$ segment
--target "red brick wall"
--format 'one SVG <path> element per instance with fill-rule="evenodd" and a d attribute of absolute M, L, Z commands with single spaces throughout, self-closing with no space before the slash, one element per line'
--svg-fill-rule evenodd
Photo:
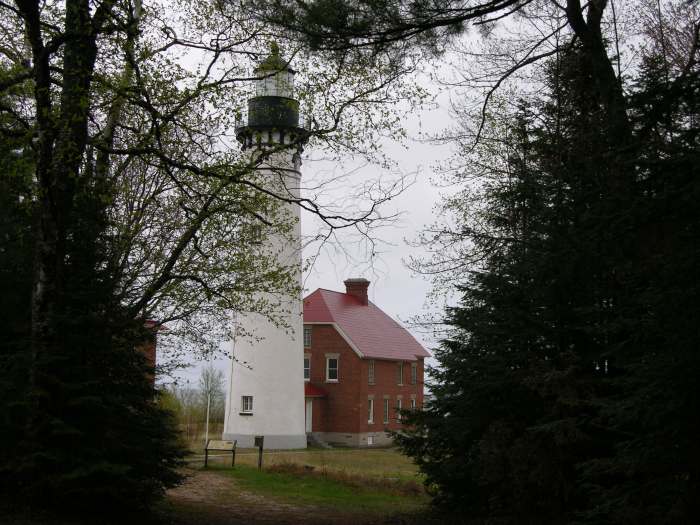
<path fill-rule="evenodd" d="M 362 363 L 362 375 L 361 392 L 364 412 L 360 427 L 362 432 L 378 432 L 386 429 L 395 430 L 402 428 L 401 422 L 397 420 L 396 408 L 398 396 L 402 396 L 402 409 L 409 409 L 411 396 L 415 395 L 417 408 L 421 408 L 423 401 L 423 383 L 424 379 L 423 360 L 417 361 L 417 376 L 416 384 L 411 384 L 411 361 L 405 361 L 403 367 L 403 385 L 398 385 L 398 361 L 380 360 L 374 360 L 375 374 L 375 384 L 369 384 L 369 360 L 364 359 Z M 369 396 L 374 396 L 374 419 L 372 424 L 368 423 L 368 414 Z M 384 423 L 384 397 L 389 395 L 389 424 Z"/>
<path fill-rule="evenodd" d="M 312 428 L 314 432 L 359 432 L 360 398 L 358 388 L 361 372 L 360 359 L 333 327 L 329 325 L 312 325 L 311 348 L 305 348 L 305 353 L 311 354 L 310 367 L 310 382 L 323 390 L 327 393 L 327 397 L 314 400 Z M 326 382 L 326 353 L 339 354 L 338 382 Z"/>
<path fill-rule="evenodd" d="M 375 385 L 368 385 L 368 375 L 369 361 L 358 356 L 331 325 L 306 325 L 312 327 L 311 347 L 304 349 L 305 353 L 310 354 L 310 382 L 327 392 L 327 398 L 314 399 L 312 428 L 314 432 L 344 432 L 348 433 L 369 432 L 379 432 L 385 429 L 397 430 L 401 428 L 401 423 L 396 420 L 396 402 L 398 394 L 403 396 L 403 408 L 409 408 L 412 393 L 416 396 L 417 407 L 422 407 L 424 372 L 422 359 L 417 362 L 417 384 L 411 384 L 411 366 L 409 361 L 404 363 L 403 378 L 403 386 L 398 385 L 397 361 L 375 360 Z M 339 353 L 339 381 L 335 383 L 326 381 L 326 353 Z M 389 407 L 389 425 L 383 423 L 383 399 L 385 395 L 390 396 Z M 374 395 L 374 424 L 368 424 L 368 399 L 369 395 Z"/>
<path fill-rule="evenodd" d="M 151 368 L 155 367 L 156 363 L 156 353 L 157 339 L 155 334 L 150 340 L 143 344 L 137 347 L 137 351 L 143 354 L 146 360 L 147 366 Z M 152 386 L 156 385 L 155 384 L 155 377 L 153 373 L 148 373 L 147 376 Z"/>

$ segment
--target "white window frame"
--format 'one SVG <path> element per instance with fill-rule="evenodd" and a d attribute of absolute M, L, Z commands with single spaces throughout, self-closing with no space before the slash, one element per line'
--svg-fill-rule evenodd
<path fill-rule="evenodd" d="M 399 386 L 403 386 L 403 373 L 404 363 L 403 361 L 399 361 L 397 370 L 398 380 L 397 385 Z"/>
<path fill-rule="evenodd" d="M 415 410 L 416 408 L 416 398 L 411 398 L 410 402 L 410 406 L 411 410 Z"/>
<path fill-rule="evenodd" d="M 304 354 L 304 381 L 309 383 L 310 379 L 311 356 L 310 354 L 309 354 Z M 307 370 L 308 372 L 308 378 L 307 375 Z M 308 362 L 308 366 L 307 368 L 307 364 Z"/>
<path fill-rule="evenodd" d="M 253 404 L 253 395 L 241 395 L 241 411 L 239 411 L 243 414 L 252 414 L 254 405 Z"/>
<path fill-rule="evenodd" d="M 368 384 L 373 385 L 375 384 L 375 360 L 369 360 L 368 363 Z"/>
<path fill-rule="evenodd" d="M 418 367 L 416 362 L 412 362 L 411 365 L 411 384 L 413 385 L 417 384 L 417 371 Z"/>
<path fill-rule="evenodd" d="M 368 398 L 368 424 L 373 424 L 374 422 L 374 399 L 375 398 L 372 397 Z"/>
<path fill-rule="evenodd" d="M 326 367 L 325 378 L 326 382 L 331 383 L 335 383 L 339 382 L 339 354 L 326 354 Z M 333 358 L 336 362 L 336 378 L 330 378 L 330 362 Z"/>
<path fill-rule="evenodd" d="M 401 415 L 400 411 L 402 408 L 402 398 L 398 397 L 396 401 L 396 405 L 395 409 L 396 419 L 397 421 L 401 421 Z"/>
<path fill-rule="evenodd" d="M 384 424 L 388 424 L 390 415 L 389 413 L 390 399 L 387 397 L 383 399 L 384 402 L 383 407 L 383 422 Z"/>
<path fill-rule="evenodd" d="M 304 348 L 310 348 L 312 345 L 312 327 L 310 326 L 304 326 L 303 329 L 303 344 Z"/>

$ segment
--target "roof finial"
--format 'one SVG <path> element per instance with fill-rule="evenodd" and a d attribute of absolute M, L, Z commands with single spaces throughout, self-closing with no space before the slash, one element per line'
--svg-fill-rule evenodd
<path fill-rule="evenodd" d="M 291 70 L 286 62 L 282 59 L 279 46 L 276 41 L 272 40 L 269 44 L 270 53 L 258 66 L 255 70 L 268 71 L 278 71 Z"/>

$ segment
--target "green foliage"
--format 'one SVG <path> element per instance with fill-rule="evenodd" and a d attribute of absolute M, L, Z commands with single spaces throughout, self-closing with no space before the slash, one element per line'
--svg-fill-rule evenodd
<path fill-rule="evenodd" d="M 461 303 L 446 313 L 451 332 L 435 352 L 439 365 L 432 370 L 434 402 L 407 419 L 416 429 L 398 437 L 401 447 L 418 462 L 439 505 L 459 511 L 475 523 L 688 523 L 698 516 L 698 389 L 699 358 L 697 351 L 700 290 L 697 278 L 700 185 L 698 181 L 698 67 L 668 80 L 662 59 L 650 57 L 629 99 L 633 145 L 606 126 L 609 108 L 588 88 L 595 78 L 584 50 L 577 46 L 549 64 L 546 90 L 536 102 L 525 102 L 503 127 L 491 131 L 505 133 L 498 159 L 481 157 L 485 182 L 477 200 L 478 210 L 456 207 L 473 256 L 481 261 L 460 288 Z"/>
<path fill-rule="evenodd" d="M 0 183 L 0 314 L 5 324 L 4 335 L 0 340 L 0 435 L 0 474 L 10 454 L 14 453 L 14 446 L 21 429 L 26 408 L 23 399 L 26 393 L 29 358 L 29 337 L 31 318 L 31 299 L 33 234 L 31 206 L 31 177 L 34 158 L 23 149 L 21 140 L 14 140 L 6 137 L 0 144 L 1 174 Z"/>
<path fill-rule="evenodd" d="M 52 4 L 31 0 L 0 6 L 0 26 L 5 37 L 0 53 L 0 310 L 7 327 L 0 344 L 0 466 L 2 495 L 17 501 L 73 509 L 88 505 L 102 506 L 100 512 L 146 505 L 179 479 L 175 471 L 182 454 L 171 412 L 161 408 L 147 378 L 152 376 L 136 349 L 154 336 L 142 327 L 148 318 L 169 324 L 168 334 L 185 348 L 206 352 L 220 349 L 220 340 L 231 337 L 231 311 L 257 312 L 282 325 L 281 297 L 299 295 L 298 264 L 278 258 L 278 247 L 256 241 L 271 235 L 286 240 L 297 225 L 292 219 L 299 205 L 321 217 L 329 231 L 354 226 L 365 233 L 384 219 L 375 206 L 400 191 L 400 182 L 381 192 L 363 190 L 368 199 L 353 216 L 340 216 L 336 206 L 303 198 L 282 184 L 283 176 L 267 165 L 292 162 L 310 136 L 334 154 L 347 150 L 373 158 L 377 135 L 398 123 L 378 100 L 395 101 L 420 91 L 411 86 L 387 88 L 405 69 L 384 58 L 374 59 L 372 71 L 362 65 L 335 71 L 288 48 L 285 56 L 309 60 L 296 85 L 296 95 L 307 110 L 315 113 L 314 129 L 293 144 L 244 151 L 236 145 L 235 130 L 251 93 L 250 72 L 265 54 L 269 35 L 236 4 L 224 2 L 103 2 L 98 5 L 74 0 Z"/>
<path fill-rule="evenodd" d="M 137 347 L 153 336 L 140 322 L 128 316 L 114 293 L 115 281 L 104 262 L 104 245 L 99 239 L 104 227 L 104 201 L 99 187 L 91 186 L 78 192 L 80 212 L 71 222 L 72 235 L 67 244 L 66 286 L 72 293 L 61 298 L 55 329 L 61 335 L 52 342 L 52 352 L 32 355 L 29 349 L 31 306 L 31 253 L 35 241 L 31 227 L 34 208 L 18 198 L 27 188 L 17 182 L 29 180 L 18 171 L 1 179 L 8 205 L 0 208 L 6 243 L 0 253 L 0 287 L 4 291 L 1 314 L 10 322 L 0 350 L 4 373 L 0 384 L 3 445 L 0 449 L 0 486 L 5 499 L 19 505 L 28 504 L 75 512 L 90 508 L 115 511 L 126 511 L 147 506 L 180 479 L 177 469 L 183 454 L 171 414 L 159 408 L 150 378 L 152 373 Z"/>

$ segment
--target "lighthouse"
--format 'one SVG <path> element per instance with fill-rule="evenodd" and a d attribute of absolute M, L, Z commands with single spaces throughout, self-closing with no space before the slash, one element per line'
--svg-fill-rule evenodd
<path fill-rule="evenodd" d="M 303 365 L 303 322 L 302 315 L 300 210 L 297 204 L 280 201 L 276 205 L 273 221 L 284 221 L 283 228 L 271 228 L 259 248 L 293 276 L 298 289 L 293 296 L 258 292 L 258 297 L 276 309 L 275 316 L 283 322 L 274 324 L 261 314 L 237 312 L 233 313 L 234 333 L 246 332 L 246 336 L 234 336 L 229 391 L 227 397 L 223 439 L 237 441 L 239 447 L 253 447 L 255 436 L 264 436 L 264 448 L 289 449 L 306 447 Z M 269 55 L 255 69 L 255 94 L 248 101 L 247 119 L 236 127 L 236 138 L 252 159 L 261 159 L 254 175 L 255 180 L 267 190 L 287 198 L 298 198 L 301 175 L 301 146 L 306 134 L 299 121 L 299 104 L 294 95 L 294 70 L 282 59 L 278 47 L 273 44 Z"/>

